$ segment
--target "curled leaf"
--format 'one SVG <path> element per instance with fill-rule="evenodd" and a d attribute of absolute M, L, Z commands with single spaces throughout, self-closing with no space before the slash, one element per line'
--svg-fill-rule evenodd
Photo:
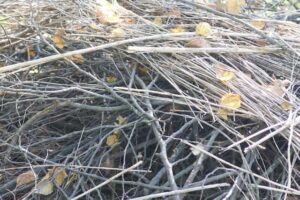
<path fill-rule="evenodd" d="M 171 31 L 169 32 L 176 33 L 186 32 L 186 31 L 183 27 L 179 26 L 176 27 L 169 30 Z"/>
<path fill-rule="evenodd" d="M 209 44 L 205 39 L 201 38 L 197 38 L 189 40 L 187 44 L 185 45 L 186 47 L 195 48 L 206 48 L 211 46 Z"/>
<path fill-rule="evenodd" d="M 30 170 L 31 171 L 28 171 L 19 175 L 16 180 L 16 185 L 17 187 L 31 182 L 35 180 L 35 176 L 34 172 Z"/>
<path fill-rule="evenodd" d="M 252 22 L 251 20 L 251 25 L 255 27 L 256 28 L 261 30 L 265 28 L 266 24 L 265 21 L 259 20 L 253 20 Z"/>
<path fill-rule="evenodd" d="M 124 37 L 126 33 L 125 32 L 122 28 L 116 28 L 114 29 L 113 29 L 111 33 L 111 37 L 116 38 Z"/>
<path fill-rule="evenodd" d="M 155 16 L 153 23 L 157 25 L 157 26 L 161 26 L 163 24 L 162 19 L 161 17 L 157 16 L 156 18 Z"/>
<path fill-rule="evenodd" d="M 63 38 L 59 35 L 54 35 L 52 38 L 53 43 L 54 43 L 57 48 L 62 49 L 64 48 L 64 42 Z"/>
<path fill-rule="evenodd" d="M 285 111 L 291 110 L 293 108 L 293 104 L 289 103 L 291 102 L 285 101 L 280 104 L 281 108 Z"/>
<path fill-rule="evenodd" d="M 225 120 L 228 121 L 228 117 L 229 111 L 228 110 L 223 108 L 219 108 L 217 114 L 218 118 L 219 116 L 220 118 Z"/>
<path fill-rule="evenodd" d="M 227 109 L 232 110 L 237 109 L 241 107 L 241 99 L 239 94 L 230 93 L 226 93 L 228 94 L 223 95 L 220 100 L 220 105 L 226 108 Z"/>
<path fill-rule="evenodd" d="M 83 64 L 84 62 L 84 57 L 80 54 L 77 54 L 73 55 L 69 57 L 68 58 L 72 61 L 77 64 Z"/>
<path fill-rule="evenodd" d="M 201 36 L 208 36 L 211 32 L 211 28 L 210 24 L 209 24 L 206 22 L 203 22 L 199 23 L 196 27 L 195 32 L 197 32 L 195 33 Z"/>
<path fill-rule="evenodd" d="M 119 142 L 119 134 L 118 133 L 115 133 L 111 134 L 111 135 L 107 137 L 106 142 L 107 145 L 110 146 L 111 146 Z"/>
<path fill-rule="evenodd" d="M 117 77 L 116 77 L 113 75 L 108 75 L 110 76 L 106 76 L 106 82 L 111 83 L 115 82 L 116 80 L 117 82 Z"/>
<path fill-rule="evenodd" d="M 34 193 L 44 195 L 49 195 L 53 193 L 54 187 L 53 183 L 50 180 L 46 179 L 42 179 L 37 185 L 35 189 L 36 189 Z"/>

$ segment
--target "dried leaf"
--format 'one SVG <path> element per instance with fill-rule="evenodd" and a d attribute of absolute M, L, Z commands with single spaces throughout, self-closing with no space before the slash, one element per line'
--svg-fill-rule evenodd
<path fill-rule="evenodd" d="M 196 145 L 196 147 L 190 147 L 190 151 L 191 150 L 193 155 L 197 156 L 200 155 L 201 151 L 202 148 L 203 150 L 203 145 L 199 143 L 199 144 Z"/>
<path fill-rule="evenodd" d="M 63 38 L 59 35 L 54 35 L 52 38 L 53 43 L 54 43 L 57 48 L 62 49 L 64 48 L 64 42 Z"/>
<path fill-rule="evenodd" d="M 36 56 L 36 53 L 33 47 L 29 47 L 28 46 L 27 51 L 28 58 L 32 58 Z"/>
<path fill-rule="evenodd" d="M 210 47 L 209 43 L 207 42 L 208 41 L 202 38 L 197 38 L 189 40 L 187 44 L 185 45 L 186 47 L 195 48 L 205 48 Z"/>
<path fill-rule="evenodd" d="M 120 114 L 116 119 L 116 121 L 117 123 L 115 124 L 119 125 L 123 125 L 128 123 L 128 119 L 126 117 L 122 117 Z"/>
<path fill-rule="evenodd" d="M 219 108 L 217 114 L 218 118 L 219 116 L 220 118 L 225 120 L 228 121 L 228 117 L 229 111 L 228 110 L 223 108 Z"/>
<path fill-rule="evenodd" d="M 111 134 L 111 135 L 107 137 L 106 144 L 109 146 L 111 146 L 119 142 L 119 135 L 115 133 Z"/>
<path fill-rule="evenodd" d="M 72 61 L 77 64 L 83 64 L 84 62 L 84 57 L 80 54 L 77 54 L 73 55 L 69 57 L 68 58 Z"/>
<path fill-rule="evenodd" d="M 31 171 L 28 171 L 19 175 L 16 180 L 16 185 L 17 187 L 31 182 L 35 180 L 35 176 L 34 172 L 30 170 Z"/>
<path fill-rule="evenodd" d="M 52 169 L 48 170 L 48 173 L 52 174 L 52 177 L 54 177 L 54 180 L 57 185 L 60 186 L 62 185 L 66 177 L 68 176 L 64 168 L 60 167 L 55 167 Z"/>
<path fill-rule="evenodd" d="M 251 25 L 260 30 L 264 29 L 266 25 L 265 21 L 257 20 L 253 20 L 252 22 L 251 20 Z"/>
<path fill-rule="evenodd" d="M 267 90 L 274 94 L 278 96 L 283 96 L 285 92 L 286 89 L 284 88 L 289 84 L 289 80 L 280 80 L 274 79 L 276 80 L 273 80 L 272 84 L 270 84 L 266 86 L 266 90 Z"/>
<path fill-rule="evenodd" d="M 245 5 L 246 4 L 245 0 L 217 0 L 216 5 L 216 9 L 220 11 L 227 12 L 234 14 L 236 14 L 240 13 L 241 9 L 241 7 Z"/>
<path fill-rule="evenodd" d="M 106 76 L 106 82 L 111 83 L 115 82 L 116 80 L 117 82 L 117 77 L 116 77 L 113 75 L 110 75 Z"/>
<path fill-rule="evenodd" d="M 92 23 L 88 26 L 91 26 L 89 27 L 95 30 L 98 30 L 98 28 L 97 24 L 93 22 L 94 23 Z"/>
<path fill-rule="evenodd" d="M 221 106 L 226 107 L 226 109 L 232 110 L 237 109 L 241 107 L 241 99 L 239 94 L 228 93 L 224 95 L 223 95 L 220 100 L 220 104 Z"/>
<path fill-rule="evenodd" d="M 113 29 L 111 33 L 111 37 L 116 38 L 120 38 L 125 36 L 126 35 L 125 31 L 121 28 L 117 28 Z"/>
<path fill-rule="evenodd" d="M 37 184 L 36 189 L 34 193 L 44 195 L 51 195 L 49 194 L 53 193 L 54 187 L 53 183 L 49 180 L 47 179 L 49 178 L 44 179 L 44 178 Z"/>
<path fill-rule="evenodd" d="M 234 72 L 225 70 L 218 70 L 216 76 L 217 74 L 217 78 L 224 84 L 227 85 L 229 81 L 233 79 L 235 75 Z"/>
<path fill-rule="evenodd" d="M 149 75 L 150 71 L 147 67 L 143 66 L 138 66 L 137 69 L 138 74 L 144 76 Z"/>
<path fill-rule="evenodd" d="M 119 16 L 115 10 L 115 9 L 112 4 L 108 3 L 106 3 L 96 8 L 96 17 L 99 22 L 103 24 L 115 24 L 121 22 L 121 20 Z"/>
<path fill-rule="evenodd" d="M 201 36 L 208 36 L 211 32 L 211 28 L 210 24 L 209 24 L 205 22 L 203 22 L 199 23 L 196 27 L 195 31 L 197 32 L 195 33 Z"/>
<path fill-rule="evenodd" d="M 285 101 L 280 104 L 280 105 L 283 110 L 287 111 L 292 109 L 293 108 L 293 104 L 289 103 L 291 102 Z"/>
<path fill-rule="evenodd" d="M 163 22 L 161 17 L 160 16 L 156 16 L 153 21 L 153 23 L 157 25 L 158 26 L 162 26 Z"/>
<path fill-rule="evenodd" d="M 180 26 L 176 26 L 178 27 L 172 28 L 171 27 L 170 32 L 175 33 L 179 33 L 186 32 L 186 30 L 182 27 Z"/>

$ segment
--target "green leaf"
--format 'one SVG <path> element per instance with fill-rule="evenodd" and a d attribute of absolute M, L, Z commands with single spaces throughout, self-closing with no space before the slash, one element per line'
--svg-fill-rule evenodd
<path fill-rule="evenodd" d="M 0 16 L 0 24 L 6 24 L 7 23 L 9 18 L 4 16 Z"/>

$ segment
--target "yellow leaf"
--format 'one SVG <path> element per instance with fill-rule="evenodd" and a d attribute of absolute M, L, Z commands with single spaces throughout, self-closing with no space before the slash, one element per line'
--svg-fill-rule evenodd
<path fill-rule="evenodd" d="M 32 58 L 32 57 L 36 56 L 36 53 L 33 47 L 29 47 L 28 46 L 27 51 L 28 58 Z"/>
<path fill-rule="evenodd" d="M 156 18 L 155 16 L 153 23 L 157 25 L 157 26 L 161 26 L 163 24 L 162 19 L 161 17 L 157 16 Z"/>
<path fill-rule="evenodd" d="M 18 176 L 16 180 L 16 185 L 17 187 L 31 182 L 35 180 L 35 176 L 33 172 L 33 171 L 30 170 L 30 171 L 23 173 Z"/>
<path fill-rule="evenodd" d="M 112 30 L 111 33 L 111 37 L 116 38 L 124 37 L 126 33 L 125 32 L 122 28 L 116 28 Z"/>
<path fill-rule="evenodd" d="M 64 42 L 63 38 L 59 35 L 54 35 L 52 38 L 52 40 L 56 47 L 61 49 L 64 48 Z"/>
<path fill-rule="evenodd" d="M 150 71 L 147 67 L 143 66 L 138 66 L 137 68 L 138 74 L 144 76 L 149 75 Z"/>
<path fill-rule="evenodd" d="M 109 146 L 111 146 L 119 142 L 119 138 L 118 134 L 113 133 L 112 135 L 111 133 L 111 135 L 107 137 L 106 144 Z"/>
<path fill-rule="evenodd" d="M 122 117 L 120 114 L 116 119 L 118 125 L 122 125 L 127 124 L 128 120 L 126 117 Z"/>
<path fill-rule="evenodd" d="M 241 107 L 241 99 L 239 94 L 228 93 L 228 94 L 223 95 L 220 100 L 220 105 L 224 107 L 226 107 L 226 109 L 230 109 L 232 110 L 237 109 Z"/>
<path fill-rule="evenodd" d="M 55 168 L 51 170 L 52 174 L 57 185 L 60 186 L 63 184 L 64 180 L 67 176 L 67 174 L 64 168 L 60 167 L 55 167 Z"/>
<path fill-rule="evenodd" d="M 241 7 L 245 5 L 245 0 L 227 0 L 226 5 L 226 11 L 233 14 L 237 14 L 240 13 L 241 9 Z"/>
<path fill-rule="evenodd" d="M 229 112 L 228 110 L 223 108 L 219 108 L 218 113 L 217 111 L 217 116 L 218 116 L 223 119 L 227 121 L 228 120 L 228 116 Z"/>
<path fill-rule="evenodd" d="M 169 30 L 171 31 L 169 32 L 175 33 L 179 33 L 187 31 L 182 27 L 178 26 Z"/>
<path fill-rule="evenodd" d="M 286 101 L 285 101 L 280 104 L 280 105 L 283 110 L 287 111 L 292 109 L 293 107 L 293 106 L 290 102 Z"/>
<path fill-rule="evenodd" d="M 114 76 L 114 75 L 110 75 L 106 77 L 106 82 L 111 83 L 115 82 L 116 80 L 117 82 L 117 77 Z"/>
<path fill-rule="evenodd" d="M 49 180 L 47 179 L 49 178 L 44 179 L 45 177 L 37 184 L 36 189 L 37 190 L 33 193 L 44 195 L 49 195 L 53 192 L 54 188 L 54 187 L 53 183 Z"/>
<path fill-rule="evenodd" d="M 77 54 L 73 55 L 67 58 L 69 59 L 75 63 L 78 64 L 83 64 L 84 62 L 84 57 L 80 54 Z"/>
<path fill-rule="evenodd" d="M 92 23 L 88 26 L 91 26 L 89 27 L 95 30 L 98 30 L 97 24 L 93 22 L 94 23 Z"/>
<path fill-rule="evenodd" d="M 261 30 L 262 28 L 263 30 L 266 25 L 267 24 L 263 21 L 259 20 L 253 20 L 252 22 L 251 20 L 251 25 L 255 27 L 256 27 L 256 28 Z"/>
<path fill-rule="evenodd" d="M 199 23 L 196 27 L 195 31 L 197 32 L 195 33 L 201 36 L 208 36 L 211 32 L 211 28 L 210 24 L 209 24 L 205 22 L 203 22 Z"/>
<path fill-rule="evenodd" d="M 219 70 L 217 73 L 217 77 L 223 84 L 227 85 L 228 81 L 229 81 L 235 76 L 234 72 L 230 71 L 223 70 Z"/>
<path fill-rule="evenodd" d="M 38 74 L 39 73 L 39 69 L 37 67 L 33 67 L 35 68 L 30 69 L 29 74 Z"/>
<path fill-rule="evenodd" d="M 118 14 L 117 14 L 115 9 L 112 4 L 102 4 L 102 5 L 96 8 L 96 16 L 99 22 L 103 24 L 115 24 L 120 22 L 121 20 Z"/>

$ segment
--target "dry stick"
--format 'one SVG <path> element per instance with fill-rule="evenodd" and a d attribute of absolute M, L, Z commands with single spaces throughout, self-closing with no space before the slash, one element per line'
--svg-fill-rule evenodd
<path fill-rule="evenodd" d="M 47 107 L 41 111 L 38 112 L 34 115 L 22 125 L 21 126 L 12 137 L 11 144 L 12 146 L 16 145 L 17 141 L 17 139 L 21 136 L 23 132 L 28 126 L 32 125 L 32 123 L 44 116 L 48 114 L 52 111 L 58 107 L 67 105 L 63 103 L 59 104 L 55 104 L 55 103 Z M 10 155 L 13 147 L 9 146 L 6 151 L 5 158 L 6 161 L 9 160 Z"/>
<path fill-rule="evenodd" d="M 245 148 L 244 152 L 247 152 L 252 149 L 259 145 L 265 141 L 271 138 L 285 130 L 287 128 L 291 126 L 291 125 L 296 126 L 300 123 L 300 116 L 299 116 L 293 121 L 289 121 L 286 123 L 280 128 L 264 137 L 258 141 L 252 144 L 246 148 Z"/>
<path fill-rule="evenodd" d="M 115 179 L 132 170 L 137 167 L 143 163 L 144 162 L 140 161 L 130 167 L 119 173 L 110 178 L 98 185 L 92 188 L 77 196 L 71 199 L 72 200 L 76 200 L 82 197 L 83 197 L 88 194 L 102 187 L 110 182 Z"/>
<path fill-rule="evenodd" d="M 222 17 L 228 18 L 232 20 L 245 26 L 253 31 L 257 34 L 264 38 L 269 42 L 272 44 L 277 45 L 278 45 L 282 48 L 290 53 L 300 56 L 300 54 L 296 51 L 295 50 L 288 47 L 283 43 L 281 43 L 277 40 L 267 35 L 262 31 L 256 28 L 250 24 L 229 14 L 222 12 L 218 11 L 208 7 L 201 4 L 194 3 L 186 0 L 177 0 L 177 1 L 186 3 L 186 4 L 194 6 L 198 8 Z"/>
<path fill-rule="evenodd" d="M 283 50 L 280 48 L 261 47 L 243 48 L 238 48 L 240 47 L 234 48 L 187 48 L 167 47 L 149 47 L 133 46 L 129 46 L 128 48 L 128 52 L 131 53 L 215 53 L 219 54 L 232 53 L 251 53 L 249 54 L 256 53 L 277 53 L 281 51 Z"/>
<path fill-rule="evenodd" d="M 214 184 L 202 186 L 194 187 L 185 189 L 175 190 L 173 191 L 160 193 L 154 194 L 149 195 L 136 198 L 130 199 L 133 200 L 143 200 L 157 198 L 161 197 L 164 198 L 167 196 L 182 194 L 190 192 L 198 191 L 208 189 L 210 189 L 222 187 L 227 187 L 231 185 L 227 183 L 221 183 L 219 184 Z"/>
<path fill-rule="evenodd" d="M 95 47 L 90 47 L 88 48 L 71 51 L 65 53 L 53 55 L 46 57 L 34 60 L 29 61 L 6 66 L 0 68 L 0 73 L 4 73 L 15 70 L 21 69 L 30 66 L 32 67 L 38 65 L 47 63 L 53 61 L 71 56 L 78 54 L 83 54 L 105 49 L 114 47 L 130 43 L 143 41 L 148 40 L 153 40 L 179 36 L 190 36 L 195 34 L 193 33 L 167 33 L 165 34 L 161 34 L 136 38 L 128 39 L 114 42 L 100 45 Z"/>
<path fill-rule="evenodd" d="M 259 179 L 267 182 L 275 186 L 276 186 L 289 190 L 290 192 L 294 192 L 295 194 L 300 195 L 300 191 L 297 190 L 293 188 L 289 187 L 286 186 L 275 182 L 257 174 L 247 170 L 239 167 L 218 157 L 211 153 L 204 150 L 204 149 L 197 147 L 199 146 L 194 145 L 189 142 L 185 140 L 180 140 L 184 143 L 191 147 L 195 148 L 201 152 L 215 159 L 220 162 L 233 168 L 242 172 L 250 174 L 255 177 Z"/>

